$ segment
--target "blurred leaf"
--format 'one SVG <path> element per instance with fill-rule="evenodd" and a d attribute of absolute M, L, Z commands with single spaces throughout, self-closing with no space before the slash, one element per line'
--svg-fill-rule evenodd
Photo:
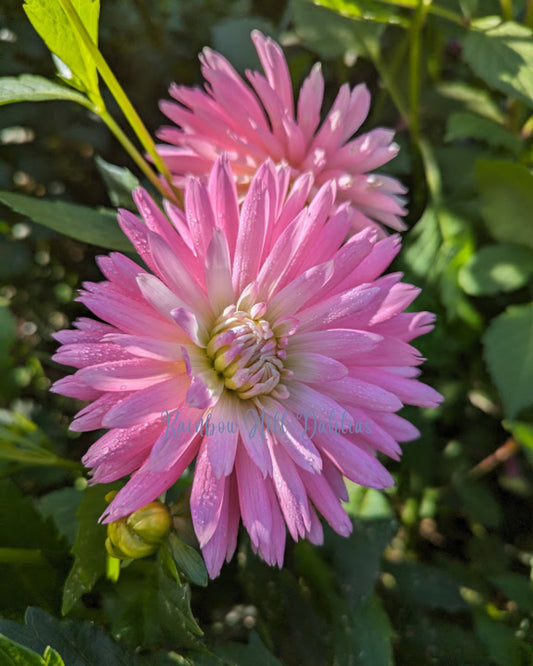
<path fill-rule="evenodd" d="M 533 274 L 533 250 L 518 245 L 506 244 L 499 244 L 484 247 L 477 251 L 459 271 L 459 283 L 466 293 L 476 296 L 487 295 L 516 290 L 525 285 Z"/>
<path fill-rule="evenodd" d="M 387 562 L 386 569 L 396 578 L 397 589 L 402 595 L 406 599 L 414 605 L 432 609 L 442 609 L 452 612 L 460 611 L 466 609 L 466 604 L 459 592 L 459 586 L 455 579 L 446 572 L 436 567 L 420 563 L 410 562 L 395 563 Z"/>
<path fill-rule="evenodd" d="M 135 206 L 132 196 L 132 191 L 139 186 L 139 181 L 128 168 L 115 165 L 109 163 L 99 156 L 96 156 L 95 161 L 98 169 L 105 183 L 110 200 L 113 206 L 118 207 L 123 207 L 134 210 Z"/>
<path fill-rule="evenodd" d="M 457 484 L 456 490 L 461 501 L 461 506 L 459 510 L 467 514 L 468 518 L 485 526 L 491 528 L 497 527 L 502 523 L 503 515 L 500 505 L 488 488 L 480 483 L 470 479 L 461 479 Z"/>
<path fill-rule="evenodd" d="M 499 241 L 525 245 L 533 249 L 533 176 L 525 166 L 513 162 L 490 160 L 478 160 L 475 171 L 478 187 L 481 195 L 482 211 L 485 222 L 493 237 Z"/>
<path fill-rule="evenodd" d="M 65 666 L 140 666 L 140 660 L 136 655 L 126 652 L 122 646 L 115 642 L 93 623 L 65 620 L 61 621 L 39 608 L 29 608 L 25 615 L 25 624 L 21 625 L 7 620 L 0 620 L 0 632 L 17 642 L 39 653 L 43 653 L 48 645 L 54 648 L 64 661 Z M 53 660 L 50 665 L 54 664 Z"/>
<path fill-rule="evenodd" d="M 38 654 L 31 650 L 20 645 L 6 637 L 0 634 L 0 663 L 4 666 L 44 666 L 46 663 Z M 57 662 L 61 664 L 62 662 Z"/>
<path fill-rule="evenodd" d="M 231 664 L 243 665 L 248 664 L 255 666 L 282 666 L 281 662 L 267 649 L 256 632 L 251 631 L 248 644 L 238 643 L 228 643 L 215 650 L 215 654 Z"/>
<path fill-rule="evenodd" d="M 510 600 L 514 601 L 518 607 L 525 612 L 529 613 L 533 612 L 533 583 L 524 576 L 509 572 L 490 577 L 490 582 L 494 585 Z"/>
<path fill-rule="evenodd" d="M 392 666 L 394 662 L 391 640 L 394 633 L 388 617 L 378 596 L 374 594 L 357 606 L 354 613 L 340 617 L 336 628 L 334 666 L 343 666 L 347 664 L 354 666 Z"/>
<path fill-rule="evenodd" d="M 228 59 L 237 70 L 242 73 L 247 69 L 260 69 L 260 62 L 250 36 L 252 30 L 257 29 L 267 35 L 276 36 L 276 31 L 272 23 L 259 16 L 244 16 L 240 17 L 230 17 L 217 22 L 212 29 L 213 39 L 213 47 Z"/>
<path fill-rule="evenodd" d="M 448 118 L 445 141 L 452 141 L 458 139 L 474 139 L 485 142 L 490 145 L 496 147 L 503 147 L 515 152 L 517 152 L 521 149 L 522 143 L 518 136 L 517 136 L 498 123 L 473 113 L 461 112 L 454 113 Z"/>
<path fill-rule="evenodd" d="M 532 449 L 533 449 L 533 424 L 525 422 L 507 420 L 502 421 L 502 426 L 507 430 L 522 444 Z"/>
<path fill-rule="evenodd" d="M 492 620 L 482 612 L 476 612 L 474 615 L 476 632 L 480 640 L 486 647 L 491 660 L 500 666 L 522 666 L 522 662 L 518 640 L 515 638 L 514 631 L 500 622 Z"/>
<path fill-rule="evenodd" d="M 59 533 L 63 535 L 71 547 L 74 542 L 78 531 L 78 525 L 76 513 L 84 494 L 75 488 L 69 487 L 65 487 L 47 494 L 36 500 L 36 506 L 43 517 L 52 519 L 57 527 Z"/>
<path fill-rule="evenodd" d="M 489 16 L 474 22 L 464 41 L 463 57 L 477 75 L 490 87 L 520 100 L 533 107 L 533 33 L 526 27 L 513 22 L 501 23 L 501 18 L 494 16 Z"/>
<path fill-rule="evenodd" d="M 63 595 L 62 611 L 63 615 L 67 614 L 82 595 L 90 591 L 96 582 L 106 572 L 106 551 L 105 547 L 106 527 L 97 522 L 107 505 L 105 495 L 118 486 L 98 485 L 86 489 L 76 513 L 78 520 L 78 532 L 72 550 L 75 560 L 64 586 Z"/>
<path fill-rule="evenodd" d="M 313 0 L 315 4 L 320 5 L 349 18 L 359 20 L 372 21 L 407 27 L 410 25 L 410 21 L 406 17 L 399 14 L 397 10 L 392 4 L 383 6 L 373 0 Z"/>
<path fill-rule="evenodd" d="M 197 585 L 203 586 L 207 586 L 208 580 L 208 574 L 203 560 L 201 556 L 195 549 L 188 545 L 173 532 L 171 532 L 167 541 L 168 547 L 178 569 L 181 572 L 187 577 L 189 581 Z"/>
<path fill-rule="evenodd" d="M 80 241 L 100 246 L 111 250 L 132 251 L 132 246 L 127 238 L 122 232 L 116 219 L 116 212 L 104 209 L 94 210 L 88 207 L 62 202 L 53 202 L 8 192 L 0 191 L 0 201 L 20 214 L 28 216 L 31 220 Z"/>
<path fill-rule="evenodd" d="M 4 77 L 0 78 L 0 105 L 17 102 L 34 101 L 66 100 L 75 102 L 91 108 L 91 102 L 82 94 L 76 92 L 64 85 L 56 83 L 40 76 L 25 74 L 18 77 Z"/>
<path fill-rule="evenodd" d="M 291 0 L 291 4 L 296 32 L 304 44 L 326 59 L 342 56 L 348 52 L 357 55 L 363 55 L 368 54 L 369 48 L 373 51 L 377 49 L 379 44 L 379 39 L 385 26 L 381 24 L 369 22 L 357 23 L 353 20 L 342 16 L 333 11 L 315 4 L 309 0 Z"/>
<path fill-rule="evenodd" d="M 506 417 L 513 419 L 522 408 L 533 403 L 533 394 L 531 390 L 533 385 L 533 304 L 517 306 L 510 306 L 507 310 L 492 321 L 483 337 L 484 355 L 489 371 L 502 399 Z"/>
<path fill-rule="evenodd" d="M 10 310 L 7 306 L 0 306 L 0 359 L 7 358 L 16 339 L 16 322 Z"/>
<path fill-rule="evenodd" d="M 437 84 L 436 88 L 438 93 L 447 98 L 461 102 L 465 109 L 475 116 L 480 116 L 493 121 L 501 125 L 504 121 L 505 117 L 498 105 L 486 90 L 478 89 L 459 81 L 448 81 Z"/>
<path fill-rule="evenodd" d="M 29 248 L 24 243 L 17 241 L 0 239 L 0 281 L 6 282 L 12 279 L 23 275 L 30 270 L 32 263 L 32 257 Z"/>
<path fill-rule="evenodd" d="M 98 93 L 98 77 L 95 63 L 58 1 L 51 2 L 47 0 L 25 0 L 24 9 L 32 25 L 51 51 L 63 62 L 71 73 L 69 78 L 68 72 L 61 68 L 60 73 L 67 82 L 77 88 L 92 93 Z M 73 5 L 94 43 L 98 43 L 98 21 L 100 4 L 98 0 L 72 0 Z"/>
<path fill-rule="evenodd" d="M 6 550 L 21 549 L 21 553 L 27 550 L 28 557 L 25 562 L 22 557 L 12 563 L 3 562 L 0 571 L 0 612 L 5 614 L 8 609 L 10 613 L 22 611 L 30 604 L 37 603 L 50 608 L 58 607 L 62 576 L 55 566 L 58 561 L 63 559 L 63 547 L 51 522 L 43 520 L 29 500 L 22 495 L 15 484 L 8 480 L 0 480 L 0 548 Z"/>

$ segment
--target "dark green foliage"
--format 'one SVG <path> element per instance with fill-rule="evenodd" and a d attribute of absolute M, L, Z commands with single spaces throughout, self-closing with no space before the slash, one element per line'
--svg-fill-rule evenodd
<path fill-rule="evenodd" d="M 326 84 L 324 114 L 342 83 L 367 83 L 373 95 L 371 114 L 362 131 L 384 126 L 395 128 L 401 155 L 381 170 L 401 179 L 409 189 L 407 231 L 394 267 L 423 290 L 413 307 L 437 313 L 436 330 L 414 343 L 426 358 L 422 379 L 442 392 L 446 400 L 437 410 L 405 409 L 403 414 L 421 430 L 420 440 L 403 446 L 403 460 L 388 464 L 397 484 L 385 493 L 350 486 L 347 507 L 355 527 L 349 540 L 326 530 L 324 547 L 289 543 L 283 570 L 268 567 L 254 555 L 244 532 L 240 536 L 238 553 L 216 581 L 208 581 L 195 544 L 171 538 L 153 558 L 132 562 L 109 561 L 104 548 L 106 528 L 98 523 L 109 487 L 87 487 L 79 460 L 97 434 L 70 434 L 66 428 L 79 404 L 48 392 L 49 384 L 66 373 L 49 359 L 55 347 L 50 336 L 85 311 L 73 301 L 83 280 L 101 280 L 93 258 L 102 248 L 132 251 L 109 205 L 133 209 L 131 190 L 144 179 L 101 121 L 87 111 L 97 99 L 96 72 L 83 45 L 67 31 L 53 44 L 45 34 L 48 24 L 63 20 L 62 10 L 43 15 L 43 0 L 26 2 L 27 13 L 70 70 L 57 79 L 53 62 L 17 0 L 5 0 L 0 11 L 2 61 L 0 67 L 0 216 L 0 634 L 0 663 L 8 665 L 256 666 L 523 666 L 533 663 L 531 556 L 533 549 L 533 175 L 533 74 L 533 19 L 524 2 L 369 2 L 361 0 L 277 0 L 268 4 L 247 0 L 172 0 L 103 2 L 97 31 L 98 2 L 75 0 L 90 15 L 91 31 L 151 133 L 166 121 L 156 106 L 172 80 L 189 85 L 201 83 L 197 54 L 205 44 L 221 50 L 241 72 L 259 63 L 247 35 L 254 26 L 283 40 L 294 83 L 299 84 L 315 61 L 322 60 Z M 110 112 L 123 123 L 110 97 L 103 95 Z M 514 3 L 515 16 L 496 16 Z"/>

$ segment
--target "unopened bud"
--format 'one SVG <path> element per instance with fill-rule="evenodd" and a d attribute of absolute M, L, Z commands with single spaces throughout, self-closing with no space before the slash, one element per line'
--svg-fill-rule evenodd
<path fill-rule="evenodd" d="M 172 524 L 170 514 L 166 506 L 159 501 L 155 501 L 125 517 L 108 524 L 106 544 L 106 549 L 111 556 L 121 559 L 136 559 L 145 557 L 155 553 L 170 530 Z"/>

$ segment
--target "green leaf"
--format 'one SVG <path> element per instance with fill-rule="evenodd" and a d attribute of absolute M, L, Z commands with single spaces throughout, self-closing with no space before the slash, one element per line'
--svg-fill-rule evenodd
<path fill-rule="evenodd" d="M 488 86 L 523 101 L 533 107 L 533 33 L 526 27 L 513 22 L 501 23 L 499 17 L 491 16 L 474 22 L 464 41 L 463 58 L 470 66 L 476 75 L 483 79 Z"/>
<path fill-rule="evenodd" d="M 64 662 L 60 655 L 52 648 L 48 645 L 44 652 L 43 656 L 44 666 L 65 666 Z"/>
<path fill-rule="evenodd" d="M 67 666 L 140 666 L 140 661 L 136 655 L 125 651 L 123 647 L 114 641 L 93 623 L 65 620 L 61 621 L 39 608 L 29 608 L 25 615 L 25 625 L 5 620 L 0 620 L 0 632 L 28 648 L 40 653 L 44 652 L 48 645 L 52 647 L 57 655 L 61 655 L 62 661 L 49 661 L 50 665 L 58 666 L 63 663 Z M 41 666 L 46 662 L 40 661 Z"/>
<path fill-rule="evenodd" d="M 203 560 L 200 554 L 193 548 L 187 544 L 172 531 L 168 538 L 168 547 L 178 569 L 194 584 L 202 586 L 207 586 L 208 580 L 208 574 Z"/>
<path fill-rule="evenodd" d="M 355 521 L 353 534 L 347 540 L 333 533 L 326 543 L 331 551 L 338 581 L 352 609 L 372 593 L 377 578 L 381 569 L 380 565 L 383 551 L 395 532 L 396 526 L 395 522 L 390 520 Z"/>
<path fill-rule="evenodd" d="M 100 157 L 98 155 L 95 159 L 96 165 L 105 183 L 110 200 L 113 206 L 118 207 L 124 207 L 130 209 L 135 209 L 135 205 L 133 201 L 132 194 L 133 190 L 139 186 L 139 181 L 128 168 L 110 164 Z"/>
<path fill-rule="evenodd" d="M 62 202 L 53 202 L 4 191 L 0 191 L 0 201 L 17 212 L 28 217 L 33 221 L 80 241 L 100 246 L 111 250 L 132 251 L 132 246 L 121 230 L 116 219 L 116 212 L 105 209 L 94 210 L 83 206 Z"/>
<path fill-rule="evenodd" d="M 533 249 L 533 176 L 525 166 L 514 162 L 490 160 L 479 160 L 476 165 L 475 174 L 479 191 L 481 196 L 482 212 L 484 220 L 492 236 L 499 241 L 525 245 Z"/>
<path fill-rule="evenodd" d="M 70 71 L 72 77 L 64 76 L 68 83 L 79 89 L 98 95 L 98 79 L 96 67 L 87 49 L 72 26 L 59 1 L 39 0 L 25 0 L 24 9 L 33 26 L 53 54 L 55 54 Z M 73 5 L 93 41 L 97 45 L 98 35 L 99 0 L 72 0 Z M 61 72 L 63 75 L 64 67 Z"/>
<path fill-rule="evenodd" d="M 0 663 L 4 666 L 43 666 L 45 663 L 41 657 L 35 652 L 24 647 L 4 636 L 0 634 Z"/>
<path fill-rule="evenodd" d="M 499 526 L 503 519 L 503 513 L 500 505 L 491 492 L 486 486 L 471 480 L 466 482 L 462 478 L 457 484 L 456 491 L 461 501 L 459 510 L 467 514 L 470 519 L 483 525 L 490 528 L 494 528 Z"/>
<path fill-rule="evenodd" d="M 452 113 L 448 120 L 445 141 L 449 142 L 458 139 L 473 139 L 485 142 L 489 145 L 496 147 L 503 147 L 515 152 L 521 151 L 522 143 L 520 138 L 508 130 L 500 124 L 492 120 L 473 113 L 461 112 L 456 113 Z"/>
<path fill-rule="evenodd" d="M 76 92 L 64 85 L 56 83 L 40 76 L 25 74 L 18 77 L 4 77 L 0 78 L 0 105 L 18 102 L 32 102 L 58 100 L 72 101 L 91 108 L 92 104 L 86 97 L 78 92 Z"/>
<path fill-rule="evenodd" d="M 509 599 L 515 602 L 520 609 L 528 613 L 533 612 L 533 582 L 525 576 L 509 572 L 490 577 L 490 582 L 494 585 Z"/>
<path fill-rule="evenodd" d="M 371 21 L 406 27 L 410 26 L 410 21 L 406 17 L 399 14 L 396 8 L 391 5 L 387 6 L 383 6 L 373 0 L 314 0 L 315 4 L 322 6 L 338 13 L 351 19 Z"/>
<path fill-rule="evenodd" d="M 8 357 L 16 339 L 16 321 L 9 308 L 5 306 L 0 306 L 0 360 Z"/>
<path fill-rule="evenodd" d="M 509 292 L 520 288 L 525 285 L 533 274 L 533 250 L 522 246 L 507 244 L 499 244 L 484 247 L 474 254 L 459 271 L 459 284 L 466 293 L 476 296 L 495 294 L 501 292 Z"/>
<path fill-rule="evenodd" d="M 506 420 L 502 421 L 502 426 L 512 434 L 520 443 L 532 449 L 533 449 L 533 424 L 525 422 Z"/>
<path fill-rule="evenodd" d="M 505 416 L 512 420 L 521 409 L 530 405 L 533 401 L 532 387 L 533 383 L 533 304 L 508 307 L 505 312 L 492 321 L 483 338 L 484 356 L 491 375 L 503 401 Z"/>
<path fill-rule="evenodd" d="M 44 518 L 51 518 L 54 522 L 59 533 L 66 538 L 68 543 L 72 546 L 76 537 L 78 529 L 78 525 L 76 513 L 84 494 L 75 488 L 65 487 L 47 494 L 41 497 L 35 502 L 39 511 Z"/>
<path fill-rule="evenodd" d="M 365 55 L 370 50 L 378 49 L 379 39 L 385 26 L 378 23 L 366 22 L 358 23 L 324 7 L 315 4 L 309 0 L 292 0 L 291 4 L 296 33 L 305 45 L 312 49 L 322 57 L 327 59 L 342 56 L 346 53 L 354 55 Z"/>
<path fill-rule="evenodd" d="M 60 589 L 67 555 L 52 523 L 43 519 L 28 498 L 24 497 L 13 482 L 9 480 L 1 480 L 0 485 L 0 547 L 6 555 L 20 553 L 20 560 L 9 563 L 5 562 L 1 564 L 0 605 L 0 613 L 7 611 L 11 613 L 23 611 L 29 605 L 37 603 L 53 610 L 59 606 Z"/>
<path fill-rule="evenodd" d="M 489 654 L 491 661 L 501 666 L 521 666 L 522 662 L 520 654 L 519 642 L 515 638 L 514 631 L 500 622 L 494 621 L 481 612 L 474 613 L 475 623 L 475 630 L 480 640 L 485 646 Z"/>
<path fill-rule="evenodd" d="M 493 121 L 501 125 L 505 120 L 505 115 L 487 91 L 479 89 L 458 81 L 447 81 L 436 85 L 437 92 L 444 97 L 461 103 L 465 110 L 476 116 L 480 116 Z"/>
<path fill-rule="evenodd" d="M 466 604 L 459 592 L 459 586 L 455 579 L 441 569 L 428 565 L 411 562 L 387 563 L 386 569 L 395 577 L 398 589 L 406 600 L 415 606 L 433 609 L 443 609 L 451 612 L 460 611 L 466 609 Z"/>
<path fill-rule="evenodd" d="M 394 631 L 380 599 L 377 595 L 372 595 L 358 606 L 353 614 L 340 616 L 335 638 L 335 647 L 334 666 L 343 666 L 347 664 L 354 666 L 392 666 L 394 662 L 391 641 Z"/>
<path fill-rule="evenodd" d="M 268 650 L 256 632 L 251 631 L 248 644 L 238 643 L 228 643 L 215 650 L 215 654 L 223 659 L 227 662 L 240 665 L 251 664 L 254 666 L 282 666 L 281 662 Z"/>
<path fill-rule="evenodd" d="M 75 560 L 64 586 L 62 608 L 62 614 L 67 614 L 82 595 L 90 591 L 98 579 L 105 574 L 107 553 L 105 547 L 106 527 L 97 522 L 106 507 L 105 495 L 118 486 L 98 485 L 86 489 L 76 514 L 79 526 L 77 535 L 72 550 Z"/>
<path fill-rule="evenodd" d="M 141 645 L 145 648 L 153 648 L 169 642 L 172 646 L 187 647 L 199 647 L 198 637 L 202 635 L 202 631 L 193 616 L 191 609 L 191 597 L 189 585 L 177 585 L 151 560 L 140 560 L 133 563 L 128 569 L 128 576 L 123 575 L 115 585 L 113 592 L 107 595 L 105 600 L 107 615 L 111 618 L 113 634 L 132 647 Z"/>

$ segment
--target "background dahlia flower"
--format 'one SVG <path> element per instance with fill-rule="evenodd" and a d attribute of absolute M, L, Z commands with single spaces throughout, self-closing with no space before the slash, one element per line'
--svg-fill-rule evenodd
<path fill-rule="evenodd" d="M 156 135 L 170 145 L 158 145 L 158 151 L 175 177 L 176 185 L 183 185 L 185 176 L 189 174 L 205 177 L 222 151 L 228 154 L 241 191 L 248 185 L 258 167 L 268 157 L 276 163 L 288 163 L 293 177 L 311 171 L 318 186 L 332 179 L 336 180 L 338 201 L 351 201 L 354 207 L 352 226 L 357 230 L 369 227 L 381 229 L 379 223 L 401 231 L 406 227 L 399 217 L 406 213 L 402 196 L 407 191 L 397 179 L 372 173 L 397 155 L 398 147 L 393 141 L 394 131 L 379 128 L 351 139 L 367 117 L 370 104 L 370 95 L 365 85 L 358 85 L 351 92 L 348 84 L 342 85 L 330 110 L 322 124 L 320 114 L 324 93 L 324 81 L 319 62 L 315 65 L 301 87 L 295 112 L 292 86 L 287 63 L 279 45 L 256 30 L 251 35 L 266 75 L 248 70 L 246 75 L 252 87 L 248 86 L 225 58 L 207 47 L 200 56 L 203 75 L 206 81 L 205 90 L 172 84 L 169 93 L 177 102 L 161 101 L 160 107 L 163 113 L 180 127 L 163 126 Z"/>
<path fill-rule="evenodd" d="M 89 450 L 82 461 L 92 469 L 92 482 L 110 482 L 131 473 L 131 477 L 106 510 L 106 521 L 116 520 L 140 508 L 168 489 L 196 458 L 190 503 L 193 523 L 210 575 L 214 578 L 234 552 L 240 517 L 255 549 L 267 563 L 282 565 L 287 527 L 293 539 L 306 538 L 317 544 L 324 538 L 318 512 L 340 535 L 349 535 L 352 525 L 340 502 L 347 498 L 343 477 L 369 487 L 384 488 L 394 481 L 376 456 L 378 450 L 397 460 L 401 442 L 418 437 L 418 430 L 396 413 L 403 405 L 436 406 L 440 394 L 416 379 L 422 359 L 408 341 L 432 329 L 431 313 L 403 313 L 419 290 L 401 282 L 399 273 L 379 277 L 399 250 L 399 237 L 380 239 L 368 228 L 344 242 L 353 214 L 347 203 L 329 217 L 335 197 L 335 183 L 323 185 L 306 208 L 311 181 L 303 175 L 289 188 L 290 170 L 267 162 L 257 171 L 241 206 L 227 158 L 218 159 L 206 183 L 191 177 L 185 193 L 185 213 L 166 203 L 167 220 L 142 188 L 134 196 L 145 225 L 131 212 L 120 210 L 119 222 L 151 272 L 116 252 L 97 260 L 107 281 L 85 284 L 79 300 L 103 321 L 83 318 L 55 336 L 62 344 L 54 359 L 78 368 L 75 374 L 55 382 L 54 391 L 92 402 L 79 412 L 71 427 L 75 431 L 109 429 Z"/>

